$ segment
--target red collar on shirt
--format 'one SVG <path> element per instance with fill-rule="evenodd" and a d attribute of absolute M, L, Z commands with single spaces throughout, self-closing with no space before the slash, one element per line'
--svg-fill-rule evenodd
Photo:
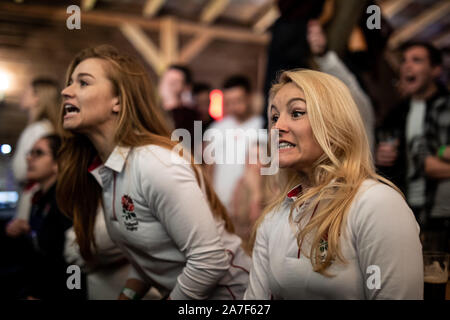
<path fill-rule="evenodd" d="M 100 159 L 98 155 L 93 159 L 93 160 L 88 168 L 88 171 L 91 172 L 97 168 L 101 165 L 102 165 L 101 159 Z"/>
<path fill-rule="evenodd" d="M 288 198 L 292 198 L 296 197 L 300 194 L 302 193 L 302 186 L 300 185 L 298 185 L 296 186 L 288 192 L 287 196 Z"/>
<path fill-rule="evenodd" d="M 37 184 L 37 182 L 33 181 L 28 181 L 25 186 L 24 189 L 25 191 L 29 191 L 34 188 Z"/>

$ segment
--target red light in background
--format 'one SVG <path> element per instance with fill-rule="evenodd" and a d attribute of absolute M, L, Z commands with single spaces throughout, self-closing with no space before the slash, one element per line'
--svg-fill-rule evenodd
<path fill-rule="evenodd" d="M 222 119 L 223 117 L 223 94 L 221 90 L 217 89 L 210 91 L 210 101 L 209 112 L 210 116 L 216 120 L 216 121 Z"/>

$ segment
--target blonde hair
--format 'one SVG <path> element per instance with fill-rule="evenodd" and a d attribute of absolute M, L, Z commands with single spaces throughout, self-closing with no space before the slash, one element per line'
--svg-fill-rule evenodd
<path fill-rule="evenodd" d="M 307 115 L 310 122 L 314 137 L 323 151 L 322 155 L 315 161 L 310 179 L 312 187 L 308 189 L 295 200 L 291 208 L 290 217 L 291 223 L 293 210 L 308 202 L 306 210 L 310 210 L 318 206 L 316 212 L 303 229 L 298 231 L 297 240 L 299 247 L 307 235 L 312 235 L 311 249 L 309 255 L 314 271 L 329 276 L 326 270 L 336 257 L 341 263 L 346 263 L 339 244 L 342 228 L 349 209 L 362 182 L 367 179 L 374 179 L 382 182 L 401 192 L 396 186 L 386 179 L 376 174 L 365 129 L 357 107 L 347 87 L 338 79 L 330 75 L 318 71 L 297 69 L 283 72 L 277 83 L 272 86 L 269 97 L 269 105 L 280 89 L 288 83 L 293 83 L 303 91 L 307 106 Z M 291 169 L 281 169 L 277 178 L 280 192 L 276 198 L 268 205 L 256 224 L 252 234 L 251 247 L 253 247 L 257 228 L 264 219 L 266 214 L 281 206 L 289 190 L 303 181 L 299 173 Z M 319 249 L 322 240 L 328 240 L 327 256 L 323 258 Z M 295 222 L 299 227 L 301 221 Z"/>
<path fill-rule="evenodd" d="M 33 122 L 45 119 L 49 120 L 54 128 L 58 127 L 58 122 L 60 111 L 60 92 L 58 84 L 54 81 L 50 79 L 40 78 L 36 78 L 31 84 L 34 94 L 37 98 L 36 112 L 34 118 L 30 120 Z"/>

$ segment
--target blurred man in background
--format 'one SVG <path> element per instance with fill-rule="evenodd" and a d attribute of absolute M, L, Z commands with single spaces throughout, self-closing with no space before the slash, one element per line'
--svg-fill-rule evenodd
<path fill-rule="evenodd" d="M 442 70 L 442 59 L 440 51 L 428 43 L 410 42 L 402 46 L 402 59 L 400 67 L 399 86 L 400 91 L 405 101 L 391 112 L 378 135 L 378 145 L 376 155 L 376 163 L 380 171 L 394 182 L 405 192 L 408 203 L 419 221 L 427 229 L 440 229 L 442 236 L 440 242 L 441 249 L 448 249 L 448 234 L 450 214 L 450 189 L 449 185 L 450 171 L 450 166 L 447 147 L 450 143 L 450 101 L 448 91 L 437 80 Z"/>

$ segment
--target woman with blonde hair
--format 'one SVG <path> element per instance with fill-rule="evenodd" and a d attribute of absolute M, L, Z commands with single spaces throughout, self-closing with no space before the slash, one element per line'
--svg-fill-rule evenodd
<path fill-rule="evenodd" d="M 35 142 L 44 136 L 53 133 L 57 124 L 60 107 L 60 99 L 59 86 L 54 80 L 46 78 L 37 78 L 32 81 L 30 86 L 26 90 L 21 102 L 21 109 L 28 111 L 28 124 L 19 138 L 13 160 L 13 170 L 15 178 L 19 183 L 24 183 L 26 179 L 27 168 L 26 155 L 31 149 Z"/>
<path fill-rule="evenodd" d="M 140 299 L 152 285 L 170 299 L 238 299 L 242 297 L 248 282 L 248 270 L 251 258 L 241 249 L 241 240 L 233 232 L 233 228 L 222 205 L 198 166 L 183 160 L 178 153 L 171 151 L 177 144 L 169 139 L 169 133 L 161 110 L 155 104 L 154 89 L 143 67 L 134 59 L 120 53 L 112 46 L 99 46 L 81 51 L 74 59 L 67 70 L 66 87 L 62 92 L 63 102 L 61 117 L 64 134 L 59 160 L 60 170 L 57 191 L 58 202 L 62 211 L 73 218 L 74 228 L 81 254 L 86 261 L 92 261 L 95 246 L 94 227 L 98 204 L 103 204 L 104 218 L 109 235 L 123 252 L 132 265 L 128 278 L 119 299 Z"/>
<path fill-rule="evenodd" d="M 278 129 L 279 145 L 279 195 L 267 208 L 257 223 L 252 240 L 253 253 L 249 287 L 244 295 L 247 299 L 423 299 L 423 266 L 418 224 L 398 188 L 389 181 L 376 174 L 372 162 L 368 141 L 360 115 L 348 89 L 340 80 L 324 73 L 310 70 L 293 70 L 282 73 L 277 84 L 273 85 L 270 93 L 268 114 L 270 129 Z"/>
<path fill-rule="evenodd" d="M 27 229 L 28 222 L 31 205 L 31 197 L 39 188 L 38 184 L 32 182 L 28 183 L 27 178 L 27 155 L 38 140 L 47 135 L 54 133 L 58 119 L 60 107 L 60 91 L 57 82 L 49 78 L 39 77 L 34 79 L 26 90 L 23 96 L 20 104 L 20 108 L 28 112 L 28 123 L 26 127 L 22 132 L 17 143 L 12 161 L 12 167 L 15 180 L 18 185 L 20 195 L 13 224 L 11 226 L 15 229 L 18 234 L 24 234 Z"/>

